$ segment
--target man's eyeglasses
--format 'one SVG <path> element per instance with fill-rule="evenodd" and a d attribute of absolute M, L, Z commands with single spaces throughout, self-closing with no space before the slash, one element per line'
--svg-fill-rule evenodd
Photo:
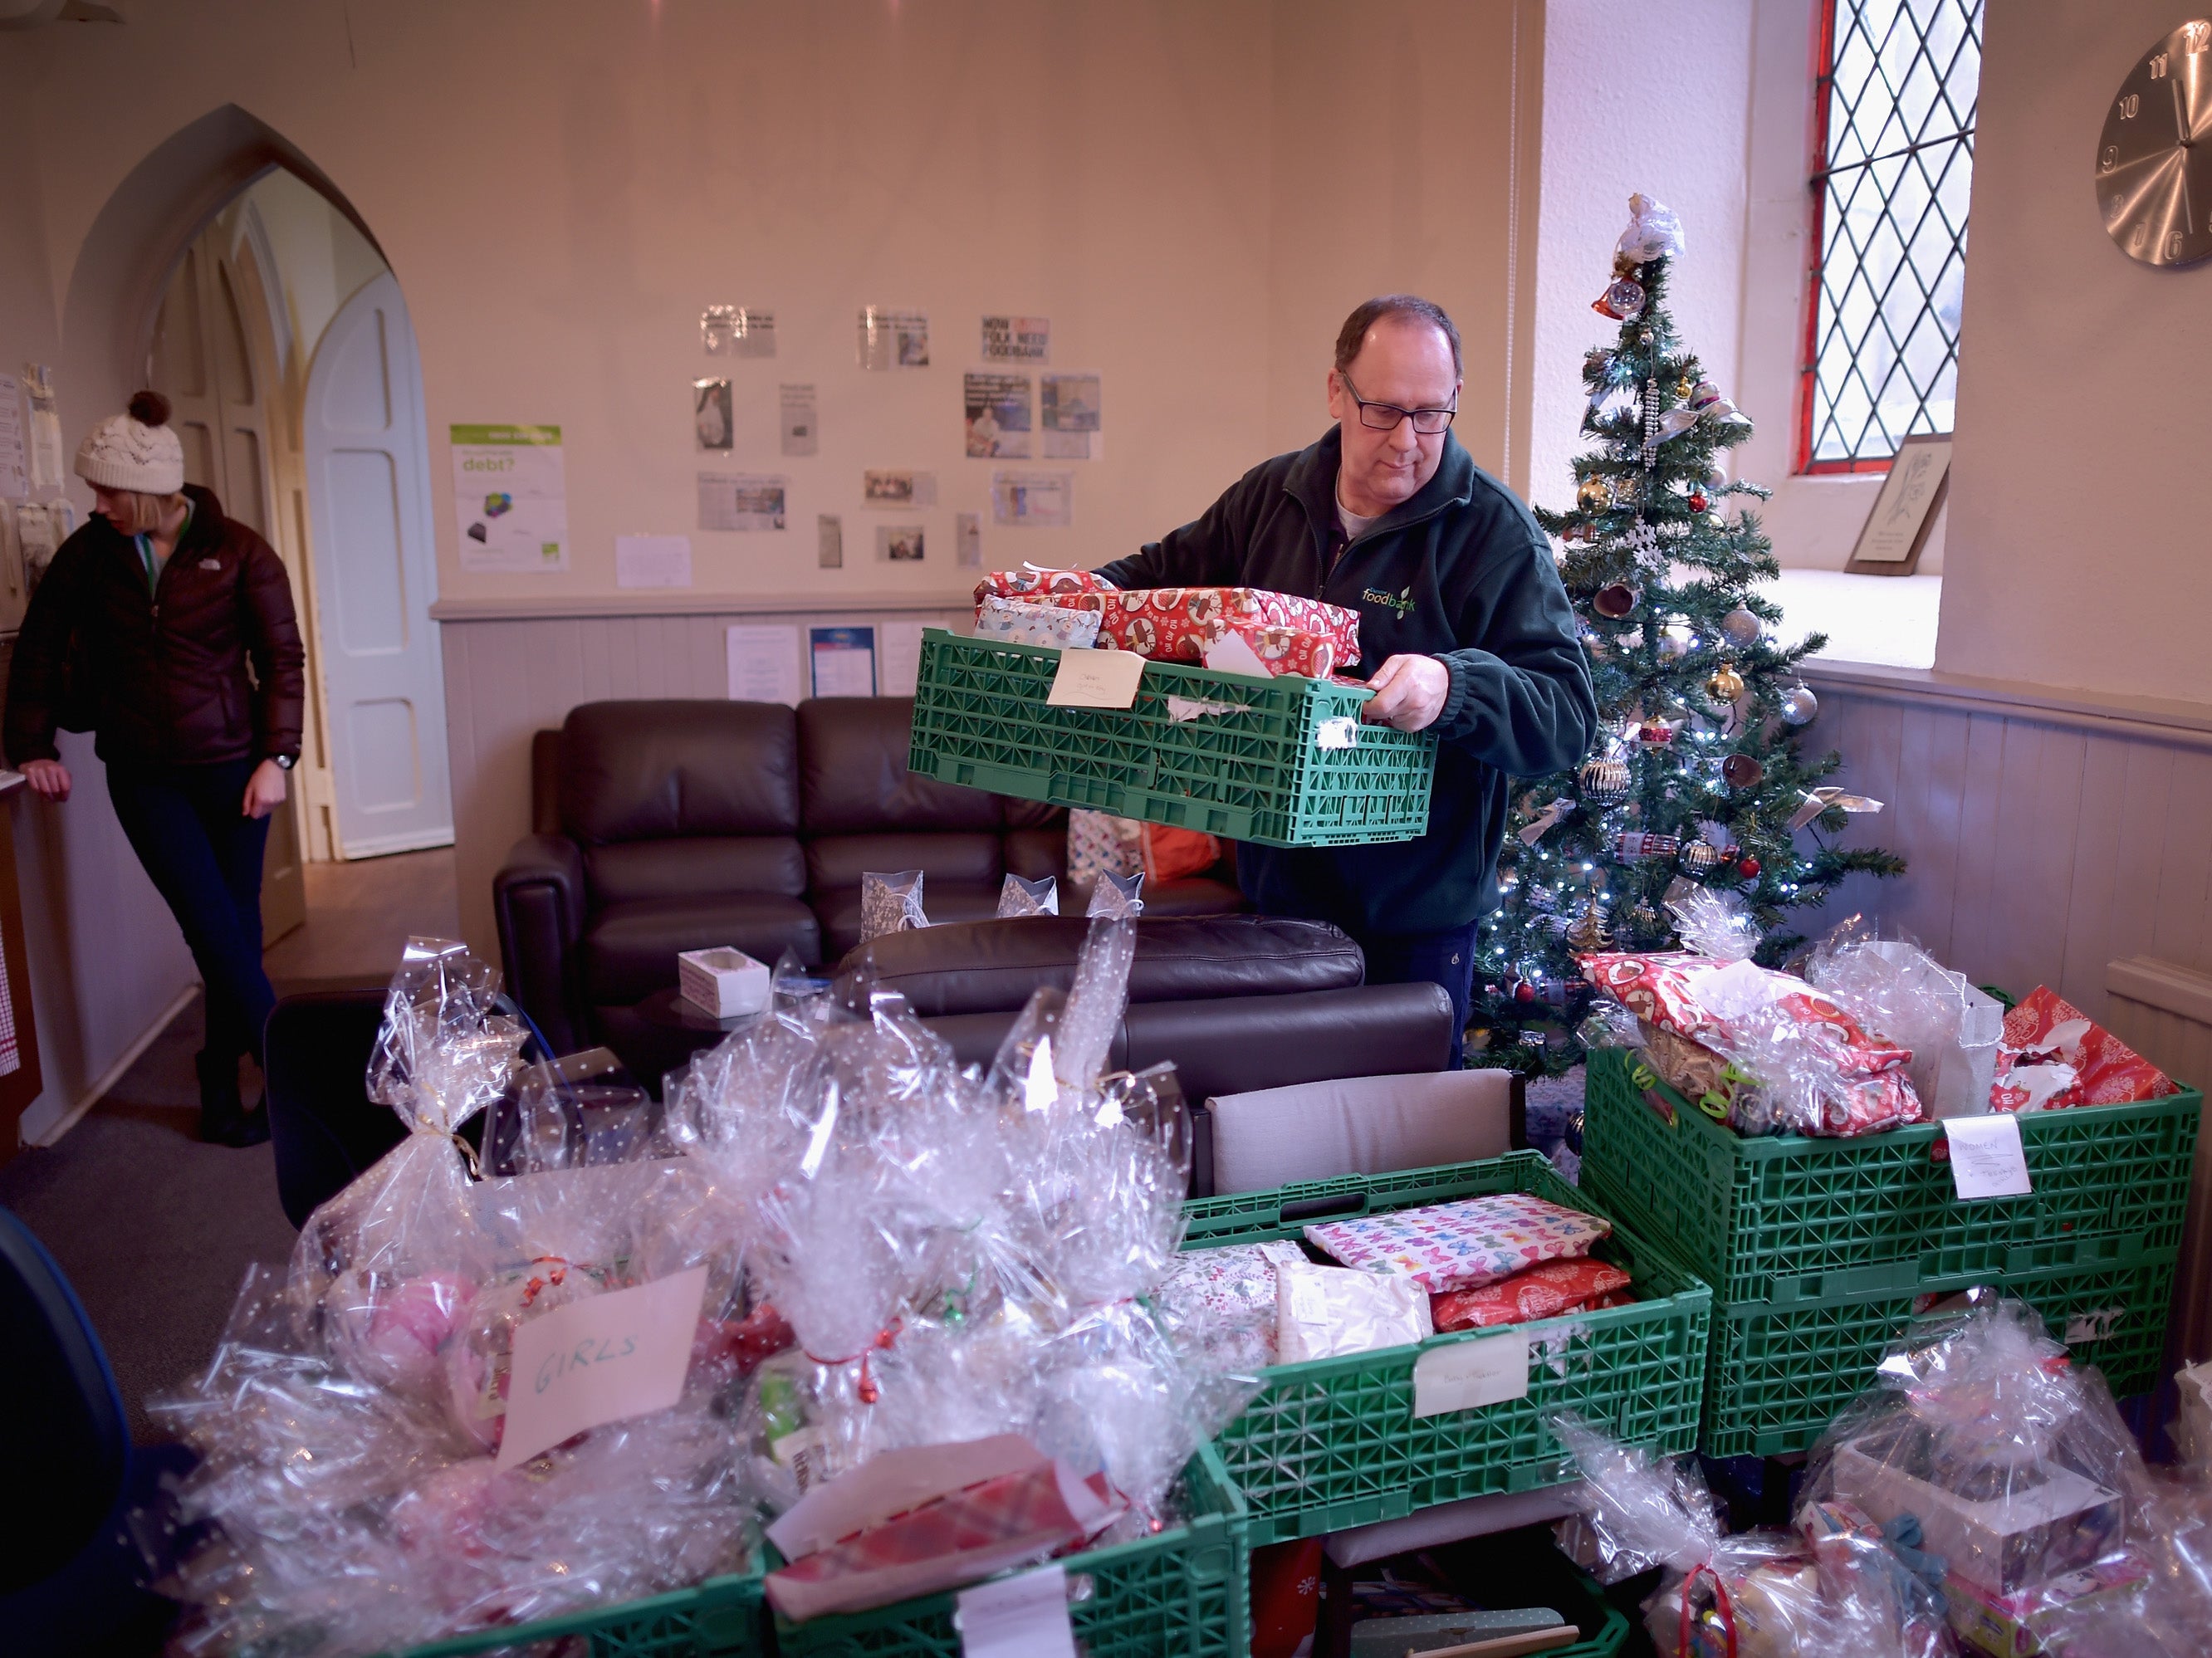
<path fill-rule="evenodd" d="M 1347 374 L 1340 369 L 1339 375 L 1347 392 L 1358 406 L 1363 427 L 1384 432 L 1395 429 L 1401 421 L 1410 418 L 1416 434 L 1434 435 L 1446 432 L 1455 416 L 1456 407 L 1407 409 L 1397 405 L 1362 399 Z"/>

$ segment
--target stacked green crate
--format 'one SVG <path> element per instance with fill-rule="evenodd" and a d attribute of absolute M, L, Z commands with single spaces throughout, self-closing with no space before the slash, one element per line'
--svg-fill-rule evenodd
<path fill-rule="evenodd" d="M 1252 1546 L 1378 1521 L 1464 1497 L 1551 1485 L 1572 1477 L 1566 1457 L 1544 1423 L 1551 1410 L 1570 1408 L 1625 1441 L 1669 1455 L 1692 1448 L 1698 1423 L 1711 1293 L 1674 1260 L 1632 1229 L 1620 1224 L 1592 1253 L 1631 1272 L 1634 1303 L 1498 1328 L 1455 1333 L 1413 1346 L 1268 1368 L 1261 1395 L 1222 1435 L 1218 1448 L 1249 1509 Z M 1297 1238 L 1305 1224 L 1517 1191 L 1592 1212 L 1607 1212 L 1563 1181 L 1539 1154 L 1521 1151 L 1502 1158 L 1430 1169 L 1345 1177 L 1191 1201 L 1187 1249 Z M 1452 1349 L 1499 1338 L 1527 1342 L 1526 1393 L 1488 1406 L 1415 1416 L 1416 1368 L 1452 1363 Z"/>
<path fill-rule="evenodd" d="M 481 1631 L 410 1649 L 405 1658 L 468 1658 L 471 1655 L 556 1649 L 597 1658 L 755 1658 L 774 1652 L 759 1574 L 715 1578 L 690 1589 L 579 1612 L 523 1625 Z"/>
<path fill-rule="evenodd" d="M 2100 1366 L 2116 1394 L 2139 1390 L 2153 1381 L 2160 1356 L 2203 1099 L 2193 1089 L 2154 1101 L 2027 1114 L 2019 1120 L 2033 1191 L 2024 1198 L 1958 1201 L 1939 1123 L 1927 1123 L 1856 1138 L 1744 1137 L 1705 1115 L 1627 1050 L 1596 1049 L 1589 1058 L 1582 1187 L 1674 1251 L 1715 1286 L 1717 1298 L 1700 1448 L 1713 1455 L 1781 1454 L 1809 1447 L 1837 1410 L 1868 1385 L 1885 1345 L 1936 1302 L 1973 1285 L 1997 1285 L 2032 1303 L 2079 1357 Z"/>

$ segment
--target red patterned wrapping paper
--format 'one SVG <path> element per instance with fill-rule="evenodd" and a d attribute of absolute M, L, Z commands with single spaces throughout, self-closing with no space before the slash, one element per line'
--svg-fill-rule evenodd
<path fill-rule="evenodd" d="M 2014 1070 L 2063 1065 L 2075 1071 L 2075 1080 L 2043 1100 L 2044 1108 L 2116 1103 L 2163 1097 L 2179 1090 L 2170 1077 L 2046 987 L 2039 986 L 2005 1016 L 1990 1104 L 1993 1109 L 2018 1111 L 2039 1091 L 2010 1078 Z"/>
<path fill-rule="evenodd" d="M 1438 1333 L 1539 1320 L 1582 1308 L 1593 1300 L 1627 1288 L 1632 1278 L 1626 1271 L 1601 1260 L 1586 1258 L 1547 1262 L 1486 1286 L 1439 1295 L 1431 1299 L 1433 1321 Z"/>
<path fill-rule="evenodd" d="M 987 576 L 975 590 L 978 605 L 988 595 L 1102 610 L 1101 640 L 1154 659 L 1200 661 L 1204 646 L 1232 631 L 1244 638 L 1273 671 L 1327 678 L 1335 669 L 1360 661 L 1357 612 L 1323 601 L 1248 587 L 1176 587 L 1118 590 L 1090 572 L 1024 570 Z"/>
<path fill-rule="evenodd" d="M 1726 1054 L 1730 1048 L 1729 1027 L 1699 1003 L 1695 988 L 1698 977 L 1724 964 L 1689 951 L 1645 954 L 1605 952 L 1577 957 L 1587 980 L 1646 1021 L 1668 1032 Z M 1875 1077 L 1910 1064 L 1911 1052 L 1866 1030 L 1837 1004 L 1802 981 L 1791 981 L 1798 987 L 1773 998 L 1773 1005 L 1818 1036 L 1844 1076 Z"/>

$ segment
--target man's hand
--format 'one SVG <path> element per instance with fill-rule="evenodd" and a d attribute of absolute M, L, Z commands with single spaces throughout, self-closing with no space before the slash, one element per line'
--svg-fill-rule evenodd
<path fill-rule="evenodd" d="M 30 787 L 40 795 L 58 803 L 66 801 L 71 791 L 72 780 L 67 768 L 58 760 L 34 759 L 25 762 L 21 768 Z"/>
<path fill-rule="evenodd" d="M 243 796 L 242 816 L 257 819 L 265 817 L 287 798 L 286 772 L 271 759 L 262 761 L 251 775 Z"/>
<path fill-rule="evenodd" d="M 1442 712 L 1449 692 L 1449 672 L 1444 663 L 1434 656 L 1400 654 L 1389 658 L 1367 683 L 1375 694 L 1362 709 L 1362 719 L 1373 723 L 1387 723 L 1407 732 L 1421 731 L 1434 722 Z"/>

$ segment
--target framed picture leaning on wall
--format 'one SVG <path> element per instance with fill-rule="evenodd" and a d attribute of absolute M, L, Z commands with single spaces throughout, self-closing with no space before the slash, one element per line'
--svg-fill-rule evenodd
<path fill-rule="evenodd" d="M 1845 569 L 1851 573 L 1885 575 L 1909 575 L 1914 573 L 1932 526 L 1946 498 L 1952 438 L 1948 433 L 1905 437 L 1878 493 Z"/>

